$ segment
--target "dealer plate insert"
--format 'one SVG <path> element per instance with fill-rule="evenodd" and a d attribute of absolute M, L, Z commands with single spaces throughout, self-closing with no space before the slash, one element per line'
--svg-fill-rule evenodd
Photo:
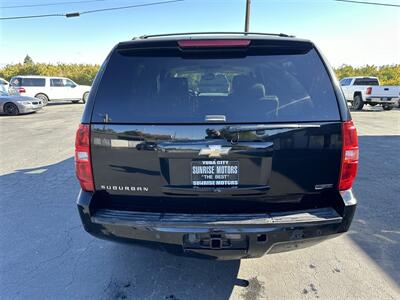
<path fill-rule="evenodd" d="M 191 162 L 191 178 L 193 186 L 237 186 L 239 183 L 239 161 L 223 160 L 196 160 Z"/>

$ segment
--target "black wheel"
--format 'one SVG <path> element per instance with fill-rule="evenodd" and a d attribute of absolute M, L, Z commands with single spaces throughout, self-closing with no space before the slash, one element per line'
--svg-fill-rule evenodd
<path fill-rule="evenodd" d="M 74 103 L 74 104 L 79 102 L 79 100 L 73 100 L 72 103 Z"/>
<path fill-rule="evenodd" d="M 85 92 L 83 95 L 82 100 L 83 103 L 86 103 L 89 95 L 89 92 Z"/>
<path fill-rule="evenodd" d="M 49 101 L 48 97 L 44 94 L 40 94 L 42 93 L 38 94 L 34 97 L 41 100 L 44 107 L 45 106 L 47 105 Z"/>
<path fill-rule="evenodd" d="M 369 103 L 370 106 L 376 106 L 378 104 L 376 103 Z"/>
<path fill-rule="evenodd" d="M 393 106 L 388 104 L 384 104 L 382 105 L 383 109 L 384 110 L 388 111 L 393 109 Z"/>
<path fill-rule="evenodd" d="M 12 115 L 14 116 L 19 114 L 19 110 L 17 106 L 13 103 L 6 103 L 3 108 L 4 113 L 8 115 Z"/>
<path fill-rule="evenodd" d="M 362 109 L 364 105 L 364 101 L 363 101 L 361 96 L 359 95 L 358 95 L 354 97 L 353 104 L 353 109 L 358 110 L 362 110 Z"/>

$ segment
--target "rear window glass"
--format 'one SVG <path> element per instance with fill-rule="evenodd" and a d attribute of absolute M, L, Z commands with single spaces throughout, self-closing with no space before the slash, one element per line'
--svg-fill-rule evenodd
<path fill-rule="evenodd" d="M 363 86 L 361 85 L 377 86 L 379 85 L 379 81 L 377 79 L 373 79 L 363 78 L 361 79 L 356 79 L 354 83 L 354 85 Z"/>
<path fill-rule="evenodd" d="M 327 121 L 340 119 L 336 97 L 328 74 L 318 54 L 313 49 L 304 54 L 264 55 L 224 58 L 219 57 L 185 58 L 173 56 L 135 56 L 115 52 L 111 56 L 99 85 L 95 100 L 92 122 L 139 123 L 203 123 L 211 115 L 224 115 L 227 123 L 295 122 L 304 121 Z"/>
<path fill-rule="evenodd" d="M 43 78 L 13 78 L 11 81 L 11 86 L 45 86 L 45 79 Z"/>
<path fill-rule="evenodd" d="M 16 77 L 18 78 L 13 77 L 15 78 L 11 78 L 10 82 L 10 86 L 16 86 L 14 87 L 21 86 L 21 78 Z"/>

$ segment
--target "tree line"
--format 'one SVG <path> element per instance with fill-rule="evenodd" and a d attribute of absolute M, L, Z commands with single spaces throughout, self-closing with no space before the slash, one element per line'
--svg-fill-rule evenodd
<path fill-rule="evenodd" d="M 25 63 L 11 64 L 7 65 L 0 69 L 0 77 L 10 80 L 11 77 L 18 75 L 32 75 L 55 76 L 67 77 L 79 84 L 91 85 L 99 68 L 99 65 L 84 64 L 65 64 L 61 63 L 57 64 L 34 63 L 28 55 L 23 62 Z M 336 74 L 339 79 L 352 76 L 375 76 L 379 78 L 382 85 L 400 85 L 400 64 L 393 65 L 378 66 L 370 65 L 359 67 L 353 67 L 349 65 L 343 65 L 338 68 L 334 69 Z"/>
<path fill-rule="evenodd" d="M 349 65 L 342 65 L 341 67 L 334 69 L 337 77 L 341 79 L 345 77 L 362 76 L 371 76 L 378 77 L 380 81 L 381 85 L 400 85 L 400 64 L 393 65 L 388 65 L 380 66 L 368 65 L 360 67 L 353 67 Z"/>
<path fill-rule="evenodd" d="M 24 60 L 24 63 L 13 64 L 9 64 L 0 69 L 0 77 L 9 80 L 14 76 L 21 75 L 31 75 L 54 76 L 66 77 L 71 79 L 79 84 L 86 85 L 91 85 L 99 69 L 100 65 L 84 64 L 67 64 L 63 63 L 55 64 L 38 63 L 34 63 L 32 59 L 27 55 Z"/>

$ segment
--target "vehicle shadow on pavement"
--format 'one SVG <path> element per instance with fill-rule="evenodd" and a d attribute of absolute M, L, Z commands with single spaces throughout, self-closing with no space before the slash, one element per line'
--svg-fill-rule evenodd
<path fill-rule="evenodd" d="M 245 282 L 237 279 L 240 261 L 216 261 L 176 256 L 162 251 L 129 244 L 120 244 L 96 239 L 85 232 L 81 224 L 75 202 L 79 189 L 79 185 L 75 178 L 73 157 L 55 164 L 36 168 L 20 170 L 0 177 L 0 254 L 0 299 L 22 298 L 35 299 L 81 299 L 85 298 L 96 299 L 145 299 L 149 298 L 160 299 L 210 299 L 214 298 L 227 299 L 231 295 L 234 285 Z"/>
<path fill-rule="evenodd" d="M 349 108 L 352 114 L 355 113 L 365 113 L 378 112 L 385 113 L 388 111 L 383 110 L 382 106 L 378 105 L 373 107 L 368 105 L 365 105 L 362 110 L 356 110 L 351 108 L 351 106 L 349 106 Z M 392 111 L 399 110 L 399 108 L 400 107 L 397 106 L 393 107 Z"/>
<path fill-rule="evenodd" d="M 400 174 L 400 160 L 399 156 L 400 142 L 400 136 L 359 136 L 360 156 L 360 161 L 358 175 L 353 190 L 358 200 L 358 204 L 356 213 L 348 235 L 380 268 L 400 286 L 400 208 L 400 186 L 399 182 Z"/>
<path fill-rule="evenodd" d="M 67 101 L 60 101 L 50 102 L 46 105 L 49 106 L 55 106 L 72 105 L 76 105 L 85 104 L 81 102 L 81 101 L 77 103 L 74 103 L 70 101 L 65 100 Z"/>
<path fill-rule="evenodd" d="M 10 118 L 15 117 L 13 118 L 18 117 L 28 116 L 36 113 L 38 112 L 28 112 L 30 113 L 21 114 L 14 116 L 16 115 L 8 115 L 4 113 L 0 113 L 0 118 L 2 117 L 6 118 L 6 117 Z"/>

